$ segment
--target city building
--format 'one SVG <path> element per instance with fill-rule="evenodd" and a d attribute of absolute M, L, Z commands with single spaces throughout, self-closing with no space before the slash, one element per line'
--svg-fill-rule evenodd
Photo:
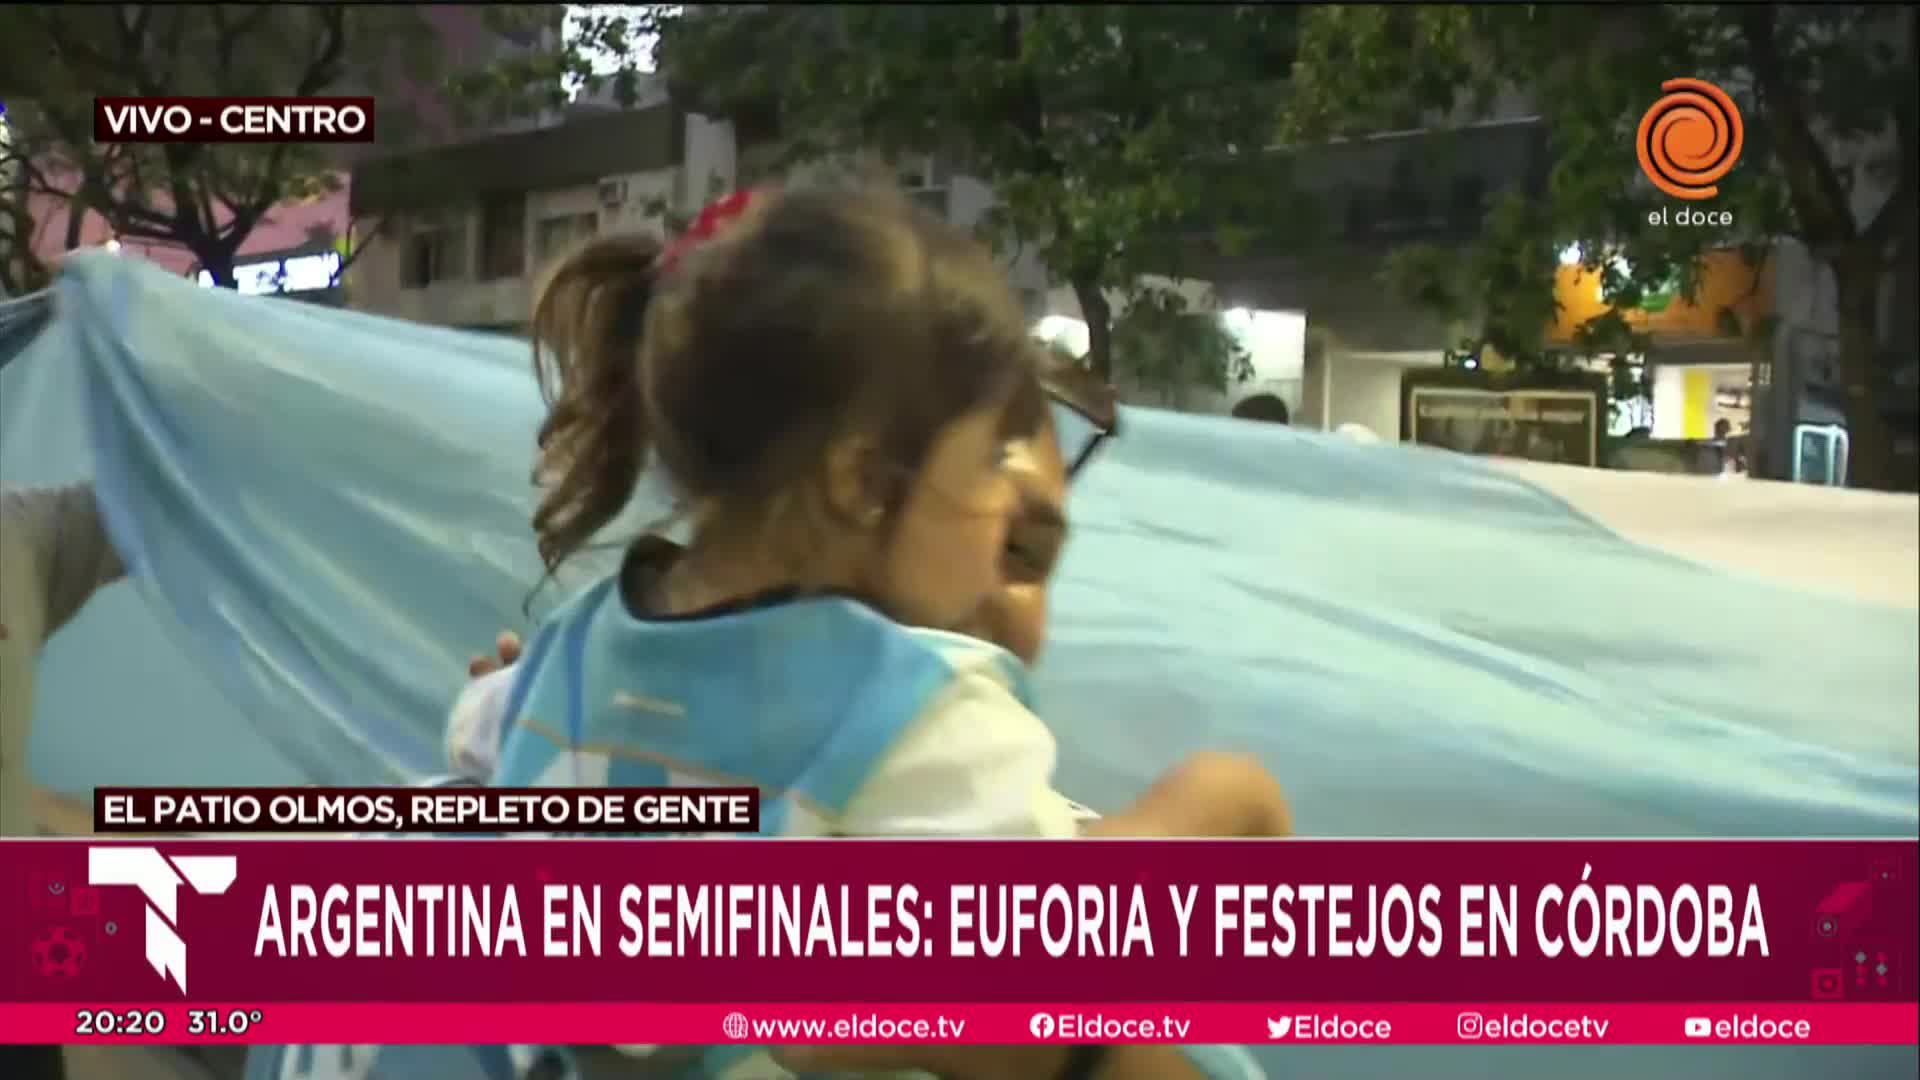
<path fill-rule="evenodd" d="M 438 325 L 520 332 L 530 318 L 534 285 L 554 260 L 598 233 L 627 228 L 657 230 L 666 213 L 690 213 L 707 200 L 709 190 L 729 188 L 737 175 L 735 148 L 729 130 L 664 102 L 634 108 L 572 110 L 562 122 L 363 161 L 353 169 L 351 213 L 373 223 L 380 236 L 348 270 L 355 308 Z"/>
<path fill-rule="evenodd" d="M 1512 95 L 1475 123 L 1383 134 L 1288 152 L 1291 178 L 1331 224 L 1332 242 L 1303 250 L 1255 249 L 1231 256 L 1200 242 L 1183 255 L 1177 287 L 1196 311 L 1212 309 L 1252 356 L 1255 377 L 1221 394 L 1194 394 L 1182 408 L 1287 417 L 1291 423 L 1328 430 L 1359 426 L 1392 440 L 1402 431 L 1403 384 L 1409 373 L 1437 367 L 1473 327 L 1447 322 L 1391 293 L 1381 279 L 1388 255 L 1409 243 L 1462 244 L 1479 232 L 1488 208 L 1503 194 L 1543 192 L 1551 164 L 1547 127 L 1524 98 Z M 756 122 L 755 137 L 738 146 L 735 125 L 677 108 L 658 79 L 642 85 L 638 107 L 622 110 L 609 97 L 587 98 L 546 125 L 355 168 L 353 213 L 392 218 L 378 251 L 369 251 L 351 272 L 360 307 L 432 323 L 523 330 L 539 271 L 584 236 L 617 228 L 661 229 L 663 213 L 688 214 L 716 193 L 758 181 L 777 155 L 777 133 Z M 1831 287 L 1789 243 L 1756 269 L 1731 252 L 1713 254 L 1696 300 L 1661 296 L 1633 317 L 1654 341 L 1650 356 L 1624 358 L 1647 372 L 1648 397 L 1613 403 L 1610 435 L 1645 429 L 1657 439 L 1710 440 L 1720 419 L 1749 436 L 1763 475 L 1787 477 L 1799 428 L 1838 423 Z M 992 188 L 956 162 L 935 156 L 892 165 L 902 187 L 959 226 L 972 226 L 995 204 Z M 1077 301 L 1027 252 L 1007 267 L 1042 337 L 1082 350 L 1087 334 Z M 1555 280 L 1563 310 L 1552 339 L 1571 349 L 1572 328 L 1601 309 L 1596 279 L 1569 263 Z M 1913 356 L 1911 320 L 1893 320 L 1886 307 L 1889 348 Z M 1911 416 L 1896 448 L 1912 456 Z M 399 194 L 402 179 L 428 190 L 410 198 Z M 1739 312 L 1741 327 L 1729 328 L 1724 308 Z"/>
<path fill-rule="evenodd" d="M 1400 429 L 1402 375 L 1408 370 L 1440 366 L 1463 330 L 1391 293 L 1381 279 L 1388 255 L 1408 243 L 1458 244 L 1474 235 L 1493 200 L 1510 191 L 1537 191 L 1546 179 L 1547 149 L 1545 126 L 1518 101 L 1503 103 L 1488 120 L 1446 132 L 1416 131 L 1384 134 L 1288 152 L 1292 184 L 1331 225 L 1324 241 L 1291 253 L 1255 248 L 1239 254 L 1222 253 L 1209 244 L 1196 245 L 1183 259 L 1190 276 L 1208 283 L 1221 308 L 1281 314 L 1305 328 L 1281 363 L 1297 372 L 1291 398 L 1283 393 L 1293 424 L 1330 430 L 1353 424 L 1393 440 Z M 1241 398 L 1266 392 L 1257 378 L 1216 406 L 1229 412 Z M 1061 308 L 1071 302 L 1070 295 L 1055 295 Z"/>
<path fill-rule="evenodd" d="M 361 161 L 353 170 L 351 213 L 359 220 L 378 223 L 379 246 L 369 247 L 348 271 L 355 308 L 440 325 L 521 332 L 529 319 L 535 285 L 555 260 L 593 235 L 624 230 L 662 233 L 670 217 L 687 217 L 720 194 L 759 182 L 772 172 L 780 147 L 771 141 L 742 140 L 732 123 L 696 114 L 669 101 L 659 80 L 645 80 L 634 105 L 622 108 L 606 97 L 584 96 L 546 125 Z M 992 206 L 991 189 L 932 155 L 901 162 L 852 161 L 813 166 L 820 171 L 889 169 L 908 196 L 963 228 L 975 226 Z M 1023 301 L 1035 319 L 1045 313 L 1046 274 L 1029 255 L 1007 265 Z"/>

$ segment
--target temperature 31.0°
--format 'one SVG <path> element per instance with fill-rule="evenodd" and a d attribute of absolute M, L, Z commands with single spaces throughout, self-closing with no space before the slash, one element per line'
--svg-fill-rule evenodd
<path fill-rule="evenodd" d="M 259 1009 L 240 1009 L 191 1008 L 187 1010 L 187 1033 L 192 1036 L 219 1037 L 238 1037 L 246 1035 L 250 1028 L 261 1023 L 263 1019 L 263 1012 Z"/>

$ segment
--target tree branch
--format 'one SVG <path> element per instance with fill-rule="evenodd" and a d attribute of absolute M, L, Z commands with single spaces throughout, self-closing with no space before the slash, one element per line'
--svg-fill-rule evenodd
<path fill-rule="evenodd" d="M 345 11 L 342 6 L 334 5 L 316 10 L 316 14 L 321 23 L 323 32 L 321 49 L 308 63 L 293 96 L 313 96 L 336 80 L 340 76 L 339 65 L 346 45 L 345 22 Z"/>
<path fill-rule="evenodd" d="M 194 194 L 197 199 L 197 204 L 202 220 L 211 228 L 217 219 L 210 190 L 211 184 L 207 182 L 203 182 L 195 186 Z"/>
<path fill-rule="evenodd" d="M 170 215 L 161 213 L 146 203 L 145 194 L 149 189 L 144 183 L 136 154 L 126 158 L 132 183 L 116 183 L 97 162 L 83 166 L 82 192 L 89 205 L 112 225 L 116 232 L 143 236 L 186 242 L 182 234 L 181 213 L 177 209 Z M 155 237 L 155 231 L 163 231 L 165 236 Z M 122 189 L 130 193 L 126 196 L 118 195 Z"/>
<path fill-rule="evenodd" d="M 1060 163 L 1045 143 L 1045 111 L 1038 87 L 1030 71 L 1018 66 L 1022 49 L 1022 21 L 1020 8 L 1015 5 L 1003 5 L 1000 9 L 1002 59 L 1017 70 L 1014 93 L 1012 127 L 1021 136 L 1033 171 L 1052 175 L 1059 171 Z"/>
<path fill-rule="evenodd" d="M 162 90 L 146 66 L 146 55 L 150 48 L 147 42 L 147 34 L 153 10 L 145 6 L 123 5 L 116 13 L 115 24 L 119 31 L 121 62 L 118 68 L 128 75 L 137 91 L 144 96 L 161 96 Z"/>
<path fill-rule="evenodd" d="M 347 227 L 348 249 L 330 280 L 329 285 L 338 285 L 346 273 L 368 247 L 373 246 L 388 230 L 394 215 L 380 216 L 363 239 L 354 239 L 354 222 L 350 221 Z"/>
<path fill-rule="evenodd" d="M 154 8 L 127 4 L 115 11 L 114 22 L 120 47 L 118 58 L 109 58 L 86 45 L 71 40 L 62 30 L 58 16 L 50 17 L 46 28 L 50 36 L 63 51 L 90 59 L 101 70 L 124 73 L 140 95 L 162 96 L 162 90 L 146 63 L 152 48 L 147 37 Z M 124 199 L 116 194 L 113 185 L 101 182 L 90 195 L 98 204 L 94 207 L 120 232 L 134 233 L 124 227 L 163 219 L 144 204 L 148 189 L 141 181 L 136 155 L 130 155 L 135 183 L 133 192 Z M 173 238 L 187 241 L 195 231 L 192 194 L 185 185 L 185 175 L 198 148 L 188 144 L 167 144 L 164 151 L 169 163 Z"/>
<path fill-rule="evenodd" d="M 1779 9 L 1770 3 L 1736 7 L 1736 17 L 1748 44 L 1749 66 L 1766 107 L 1763 113 L 1777 140 L 1776 150 L 1788 175 L 1788 190 L 1809 247 L 1829 258 L 1858 238 L 1849 198 L 1829 155 L 1815 136 L 1809 106 L 1799 85 L 1788 75 L 1775 33 Z"/>
<path fill-rule="evenodd" d="M 215 85 L 230 93 L 235 87 L 232 77 L 236 51 L 241 40 L 260 27 L 272 13 L 271 5 L 262 5 L 246 9 L 237 21 L 230 20 L 224 5 L 213 5 L 208 8 L 216 31 L 215 46 Z"/>
<path fill-rule="evenodd" d="M 56 52 L 65 54 L 62 58 L 70 70 L 85 65 L 100 71 L 124 71 L 124 66 L 119 59 L 101 52 L 86 41 L 73 38 L 65 33 L 59 13 L 53 8 L 40 9 L 35 15 L 35 8 L 14 8 L 11 13 L 20 18 L 37 17 L 39 21 L 38 29 L 54 44 Z"/>
<path fill-rule="evenodd" d="M 1920 125 L 1917 121 L 1914 102 L 1910 98 L 1894 108 L 1894 137 L 1899 161 L 1898 178 L 1887 200 L 1866 227 L 1862 236 L 1863 245 L 1876 260 L 1890 260 L 1896 254 L 1893 250 L 1902 238 L 1911 243 L 1916 205 L 1920 203 L 1920 168 L 1915 159 L 1920 157 Z M 1907 69 L 1911 71 L 1920 48 L 1914 37 L 1920 33 L 1920 16 L 1910 9 L 1906 16 L 1904 60 Z"/>
<path fill-rule="evenodd" d="M 1916 212 L 1916 204 L 1920 204 L 1920 189 L 1916 185 L 1916 171 L 1913 159 L 1909 157 L 1901 162 L 1899 180 L 1886 201 L 1867 226 L 1861 236 L 1862 246 L 1876 261 L 1883 265 L 1890 263 L 1895 254 L 1894 250 L 1898 238 L 1912 230 Z"/>
<path fill-rule="evenodd" d="M 108 217 L 117 236 L 160 241 L 174 246 L 183 247 L 188 246 L 176 227 L 170 222 L 158 227 L 135 221 L 120 219 L 103 210 L 101 215 Z"/>
<path fill-rule="evenodd" d="M 227 203 L 231 216 L 228 222 L 216 231 L 215 236 L 223 242 L 235 237 L 244 238 L 283 195 L 284 172 L 290 144 L 278 143 L 271 148 L 251 194 L 242 197 L 238 204 Z M 308 60 L 292 96 L 313 96 L 340 78 L 340 64 L 346 45 L 345 8 L 335 5 L 311 10 L 322 32 L 317 52 Z"/>

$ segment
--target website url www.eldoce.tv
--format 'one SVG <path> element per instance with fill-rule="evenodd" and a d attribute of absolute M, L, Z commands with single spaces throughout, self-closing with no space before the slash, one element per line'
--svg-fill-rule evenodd
<path fill-rule="evenodd" d="M 722 1019 L 722 1034 L 731 1040 L 778 1045 L 801 1045 L 824 1042 L 957 1041 L 963 1037 L 967 1021 L 941 1016 L 930 1019 L 920 1017 L 899 1019 L 871 1014 L 825 1019 L 756 1019 L 734 1011 Z"/>

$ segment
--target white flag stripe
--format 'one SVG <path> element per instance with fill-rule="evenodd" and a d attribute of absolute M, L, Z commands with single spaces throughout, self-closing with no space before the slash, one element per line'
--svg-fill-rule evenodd
<path fill-rule="evenodd" d="M 1700 563 L 1792 586 L 1908 609 L 1920 607 L 1920 503 L 1911 495 L 1887 494 L 1755 480 L 1616 471 L 1489 458 L 1494 466 L 1540 487 L 1623 538 Z"/>

